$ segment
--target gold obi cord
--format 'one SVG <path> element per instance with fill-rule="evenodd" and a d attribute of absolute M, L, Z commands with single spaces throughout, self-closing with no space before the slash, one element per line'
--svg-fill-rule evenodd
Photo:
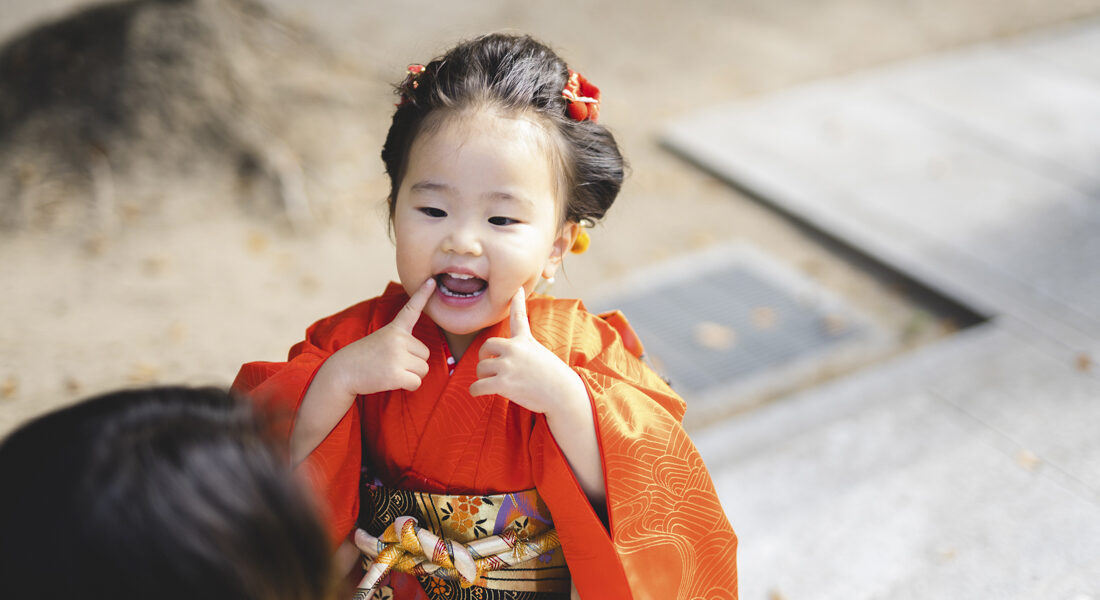
<path fill-rule="evenodd" d="M 368 598 L 383 578 L 392 571 L 414 575 L 423 582 L 428 577 L 456 583 L 463 588 L 474 586 L 504 591 L 568 593 L 570 586 L 568 572 L 548 510 L 535 490 L 495 495 L 442 495 L 393 489 L 365 484 L 362 488 L 359 527 L 367 533 L 356 535 L 366 573 L 358 587 L 356 598 Z"/>

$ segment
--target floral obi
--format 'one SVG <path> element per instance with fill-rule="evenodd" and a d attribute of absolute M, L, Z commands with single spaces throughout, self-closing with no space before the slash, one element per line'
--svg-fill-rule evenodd
<path fill-rule="evenodd" d="M 360 491 L 360 509 L 356 545 L 360 548 L 365 572 L 355 598 L 435 599 L 440 598 L 529 598 L 534 599 L 569 598 L 570 577 L 549 511 L 535 489 L 499 495 L 442 495 L 389 488 L 365 482 Z"/>

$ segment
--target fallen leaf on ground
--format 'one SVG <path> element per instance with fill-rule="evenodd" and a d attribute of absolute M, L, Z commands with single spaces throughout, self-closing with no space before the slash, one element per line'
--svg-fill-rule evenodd
<path fill-rule="evenodd" d="M 150 363 L 137 363 L 133 366 L 128 378 L 131 383 L 140 384 L 145 384 L 154 382 L 159 372 L 158 366 Z"/>
<path fill-rule="evenodd" d="M 1093 364 L 1093 361 L 1090 355 L 1086 353 L 1079 353 L 1076 357 L 1076 365 L 1077 369 L 1083 372 L 1089 372 Z"/>
<path fill-rule="evenodd" d="M 1021 449 L 1016 455 L 1016 461 L 1019 466 L 1029 471 L 1033 471 L 1041 464 L 1041 459 L 1034 453 L 1026 449 Z"/>
<path fill-rule="evenodd" d="M 168 267 L 169 261 L 165 256 L 152 256 L 144 259 L 142 263 L 142 270 L 145 275 L 149 277 L 155 277 L 164 274 Z"/>
<path fill-rule="evenodd" d="M 267 236 L 259 232 L 251 232 L 248 236 L 246 246 L 249 251 L 254 254 L 261 254 L 268 248 L 269 240 Z"/>
<path fill-rule="evenodd" d="M 299 282 L 299 289 L 304 294 L 311 295 L 316 293 L 320 288 L 320 281 L 314 276 L 310 274 L 307 274 L 300 277 Z"/>
<path fill-rule="evenodd" d="M 694 333 L 694 340 L 700 347 L 718 351 L 727 350 L 733 347 L 736 342 L 736 333 L 732 328 L 713 322 L 700 322 L 695 326 Z"/>
<path fill-rule="evenodd" d="M 701 249 L 709 247 L 715 243 L 715 237 L 710 231 L 696 231 L 691 238 L 691 245 L 693 249 Z"/>
<path fill-rule="evenodd" d="M 774 308 L 765 306 L 753 309 L 751 318 L 753 324 L 756 328 L 761 330 L 770 329 L 775 326 L 777 319 L 777 313 Z"/>
<path fill-rule="evenodd" d="M 832 335 L 837 335 L 846 331 L 849 329 L 849 324 L 847 320 L 843 315 L 835 314 L 826 314 L 823 319 L 825 328 L 828 333 Z"/>
<path fill-rule="evenodd" d="M 133 223 L 137 221 L 141 218 L 144 211 L 141 205 L 133 202 L 123 202 L 119 208 L 119 211 L 123 221 L 127 223 Z"/>
<path fill-rule="evenodd" d="M 13 398 L 16 394 L 18 392 L 19 384 L 18 380 L 13 376 L 8 376 L 0 386 L 0 397 L 7 399 Z"/>
<path fill-rule="evenodd" d="M 87 257 L 97 258 L 103 255 L 108 244 L 107 238 L 100 234 L 95 234 L 91 236 L 84 242 L 83 247 L 84 252 Z"/>
<path fill-rule="evenodd" d="M 806 259 L 801 262 L 800 265 L 801 270 L 810 276 L 816 278 L 822 273 L 824 266 L 820 260 L 816 259 Z"/>
<path fill-rule="evenodd" d="M 75 395 L 79 393 L 82 389 L 82 384 L 76 378 L 72 377 L 67 377 L 64 381 L 63 385 L 67 393 Z"/>

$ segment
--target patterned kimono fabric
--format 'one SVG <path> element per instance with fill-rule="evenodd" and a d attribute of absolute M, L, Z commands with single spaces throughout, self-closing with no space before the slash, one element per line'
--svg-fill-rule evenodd
<path fill-rule="evenodd" d="M 364 483 L 361 494 L 359 527 L 371 534 L 377 550 L 363 556 L 366 575 L 355 598 L 385 600 L 392 598 L 429 599 L 465 599 L 566 600 L 569 596 L 569 574 L 549 512 L 535 490 L 489 496 L 443 495 L 387 488 L 376 483 Z M 467 573 L 461 574 L 463 557 Z"/>
<path fill-rule="evenodd" d="M 467 389 L 475 381 L 478 352 L 483 341 L 502 334 L 501 323 L 482 332 L 449 373 L 445 337 L 425 314 L 412 333 L 430 348 L 429 373 L 415 392 L 399 390 L 360 397 L 302 466 L 327 511 L 327 522 L 334 547 L 349 535 L 357 522 L 372 523 L 370 515 L 360 516 L 360 474 L 364 467 L 388 489 L 454 497 L 451 515 L 462 505 L 462 524 L 479 522 L 486 535 L 504 535 L 512 521 L 472 512 L 469 498 L 492 498 L 532 489 L 550 514 L 561 548 L 553 553 L 563 557 L 574 585 L 583 598 L 737 598 L 736 537 L 726 518 L 702 460 L 681 425 L 685 403 L 636 356 L 641 347 L 621 315 L 602 318 L 589 314 L 578 301 L 534 296 L 527 303 L 532 335 L 579 374 L 591 396 L 607 491 L 607 505 L 598 513 L 589 502 L 543 418 L 501 397 L 471 397 Z M 383 295 L 313 324 L 304 340 L 292 348 L 287 363 L 246 363 L 233 386 L 283 417 L 281 427 L 288 436 L 294 414 L 316 371 L 330 354 L 388 324 L 409 299 L 400 285 L 392 283 Z M 411 515 L 423 532 L 443 533 L 442 520 L 422 511 Z M 378 538 L 394 523 L 374 523 L 367 531 Z M 435 578 L 421 588 L 439 587 Z M 405 597 L 392 585 L 395 599 Z"/>

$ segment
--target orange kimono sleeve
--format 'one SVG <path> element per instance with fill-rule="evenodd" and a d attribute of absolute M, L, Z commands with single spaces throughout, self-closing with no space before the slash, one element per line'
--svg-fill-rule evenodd
<path fill-rule="evenodd" d="M 233 392 L 248 396 L 270 415 L 279 434 L 288 440 L 298 408 L 315 375 L 326 359 L 343 346 L 357 340 L 373 331 L 374 301 L 367 301 L 316 323 L 307 330 L 306 339 L 291 347 L 287 362 L 254 362 L 243 365 L 232 386 Z M 358 488 L 362 445 L 358 399 L 323 441 L 296 469 L 307 478 L 322 510 L 326 512 L 325 522 L 329 527 L 330 539 L 336 547 L 353 527 L 358 509 Z"/>
<path fill-rule="evenodd" d="M 573 580 L 582 597 L 653 599 L 737 598 L 736 537 L 726 517 L 706 467 L 681 424 L 685 408 L 683 400 L 625 346 L 614 326 L 581 310 L 571 323 L 552 323 L 545 329 L 547 337 L 560 343 L 572 339 L 568 349 L 557 346 L 589 390 L 601 454 L 607 494 L 608 530 L 590 505 L 542 418 L 538 420 L 532 440 L 532 458 L 537 486 L 554 518 Z"/>

